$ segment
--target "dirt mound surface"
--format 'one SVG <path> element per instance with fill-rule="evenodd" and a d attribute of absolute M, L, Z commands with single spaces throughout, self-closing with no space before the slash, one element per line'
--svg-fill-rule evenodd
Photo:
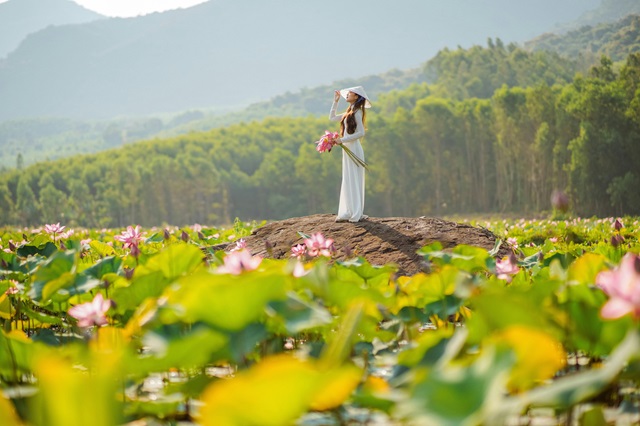
<path fill-rule="evenodd" d="M 461 244 L 476 246 L 490 250 L 495 246 L 496 236 L 486 229 L 435 218 L 424 217 L 414 218 L 393 217 L 379 218 L 370 217 L 357 223 L 336 223 L 334 214 L 319 214 L 309 216 L 293 218 L 270 223 L 256 230 L 244 240 L 252 254 L 281 259 L 290 257 L 292 245 L 304 243 L 299 232 L 309 235 L 320 232 L 327 238 L 333 239 L 336 250 L 336 258 L 342 260 L 348 257 L 361 256 L 372 264 L 379 265 L 393 263 L 399 266 L 401 273 L 411 275 L 421 271 L 424 266 L 422 257 L 415 253 L 422 247 L 437 241 L 441 242 L 444 249 L 451 248 Z M 509 250 L 504 243 L 498 256 L 508 255 Z M 231 249 L 235 244 L 216 247 L 222 249 Z"/>

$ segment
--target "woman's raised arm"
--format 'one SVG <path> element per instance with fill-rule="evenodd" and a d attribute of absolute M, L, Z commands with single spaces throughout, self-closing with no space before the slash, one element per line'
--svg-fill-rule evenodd
<path fill-rule="evenodd" d="M 337 110 L 338 103 L 340 98 L 340 94 L 339 91 L 335 91 L 334 94 L 334 101 L 331 108 L 329 117 L 330 121 L 340 121 L 342 118 L 343 114 L 338 115 L 336 114 Z"/>

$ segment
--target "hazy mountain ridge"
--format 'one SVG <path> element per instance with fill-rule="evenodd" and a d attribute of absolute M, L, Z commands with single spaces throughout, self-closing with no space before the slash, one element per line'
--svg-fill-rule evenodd
<path fill-rule="evenodd" d="M 567 56 L 574 57 L 582 56 L 592 60 L 598 58 L 603 54 L 615 61 L 622 61 L 631 53 L 640 51 L 640 15 L 629 15 L 616 22 L 582 27 L 564 34 L 544 34 L 526 43 L 525 48 L 537 51 L 553 51 Z"/>
<path fill-rule="evenodd" d="M 636 0 L 602 0 L 601 4 L 597 8 L 588 11 L 581 15 L 577 20 L 569 21 L 555 28 L 553 32 L 564 32 L 571 31 L 584 26 L 595 26 L 604 23 L 611 23 L 619 20 L 630 14 L 640 14 L 640 2 Z"/>
<path fill-rule="evenodd" d="M 424 81 L 424 77 L 420 69 L 394 70 L 378 75 L 373 75 L 357 79 L 340 80 L 327 85 L 303 89 L 296 93 L 287 92 L 268 101 L 253 104 L 244 109 L 230 113 L 193 110 L 165 116 L 156 116 L 102 120 L 91 120 L 42 118 L 0 121 L 0 167 L 15 167 L 19 153 L 24 166 L 45 159 L 56 159 L 78 154 L 100 151 L 120 146 L 139 140 L 154 137 L 167 137 L 195 131 L 203 131 L 244 121 L 261 120 L 268 116 L 285 116 L 298 117 L 313 114 L 320 115 L 327 114 L 334 89 L 361 84 L 365 85 L 370 96 L 375 99 L 379 94 L 396 89 L 403 89 L 411 84 Z"/>
<path fill-rule="evenodd" d="M 348 79 L 338 80 L 331 83 L 303 89 L 295 92 L 288 92 L 274 97 L 269 100 L 252 104 L 242 110 L 223 114 L 211 114 L 187 121 L 177 126 L 166 126 L 166 129 L 156 136 L 160 137 L 174 136 L 192 131 L 202 131 L 217 127 L 233 124 L 243 121 L 255 121 L 274 116 L 303 117 L 309 115 L 323 116 L 327 114 L 334 90 L 359 85 L 366 87 L 368 96 L 375 102 L 378 96 L 390 91 L 404 89 L 412 84 L 428 82 L 421 68 L 405 70 L 396 69 L 380 74 L 367 76 L 355 79 Z"/>
<path fill-rule="evenodd" d="M 70 0 L 10 0 L 0 4 L 0 58 L 4 57 L 19 46 L 21 42 L 30 34 L 41 30 L 53 25 L 62 25 L 84 23 L 106 18 L 106 17 L 83 7 Z"/>
<path fill-rule="evenodd" d="M 30 37 L 0 64 L 0 93 L 7 102 L 0 105 L 0 119 L 57 115 L 70 117 L 101 118 L 123 115 L 141 115 L 198 108 L 245 105 L 286 92 L 344 78 L 383 72 L 389 69 L 414 67 L 446 46 L 466 46 L 482 42 L 489 36 L 512 41 L 523 41 L 594 6 L 597 0 L 542 1 L 535 3 L 516 4 L 506 0 L 427 2 L 412 0 L 396 2 L 355 0 L 347 3 L 329 0 L 321 4 L 284 0 L 266 2 L 255 0 L 236 1 L 217 0 L 186 9 L 128 19 L 111 19 L 80 25 L 48 28 Z M 361 34 L 350 30 L 348 16 L 354 16 L 364 23 Z M 351 33 L 358 34 L 351 49 L 347 41 Z"/>

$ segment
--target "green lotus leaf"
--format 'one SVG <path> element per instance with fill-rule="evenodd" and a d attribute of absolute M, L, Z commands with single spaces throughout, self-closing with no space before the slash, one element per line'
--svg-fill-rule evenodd
<path fill-rule="evenodd" d="M 287 277 L 280 273 L 264 274 L 257 272 L 244 273 L 238 276 L 212 273 L 202 271 L 193 275 L 181 278 L 176 284 L 167 289 L 165 307 L 174 313 L 168 317 L 175 315 L 184 322 L 193 323 L 201 321 L 221 329 L 231 331 L 240 331 L 249 324 L 258 320 L 264 316 L 267 305 L 273 301 L 286 300 Z"/>

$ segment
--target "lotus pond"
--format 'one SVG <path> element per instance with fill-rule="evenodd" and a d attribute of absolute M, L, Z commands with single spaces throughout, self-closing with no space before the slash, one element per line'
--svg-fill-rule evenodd
<path fill-rule="evenodd" d="M 487 250 L 463 245 L 445 253 L 437 242 L 421 249 L 426 271 L 412 276 L 398 276 L 394 265 L 369 265 L 362 257 L 336 262 L 330 235 L 310 235 L 289 260 L 259 259 L 243 248 L 242 237 L 261 224 L 237 222 L 227 230 L 196 225 L 180 228 L 72 229 L 56 223 L 36 229 L 2 229 L 0 246 L 0 425 L 114 425 L 181 424 L 224 425 L 450 425 L 601 424 L 640 421 L 640 251 L 638 218 L 470 221 L 493 231 L 514 250 L 513 256 L 495 260 Z M 227 241 L 235 245 L 230 254 L 214 249 Z"/>

